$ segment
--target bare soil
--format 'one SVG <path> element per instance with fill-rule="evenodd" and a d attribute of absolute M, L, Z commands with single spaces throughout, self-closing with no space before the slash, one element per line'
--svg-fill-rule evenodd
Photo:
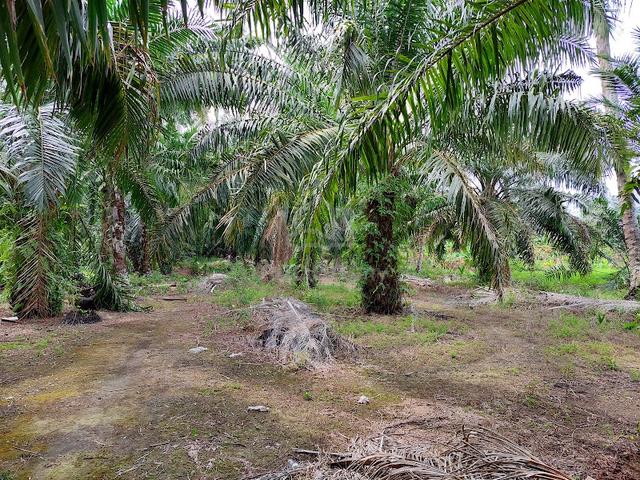
<path fill-rule="evenodd" d="M 163 301 L 161 297 L 144 299 L 154 309 L 149 313 L 101 313 L 102 323 L 75 326 L 61 325 L 59 319 L 18 324 L 0 323 L 0 478 L 32 479 L 236 479 L 283 468 L 295 448 L 346 450 L 352 437 L 373 435 L 392 423 L 416 417 L 425 421 L 424 441 L 440 441 L 451 437 L 461 424 L 479 425 L 496 430 L 568 474 L 600 480 L 640 480 L 640 334 L 620 327 L 630 314 L 607 315 L 606 328 L 594 322 L 592 329 L 565 337 L 549 329 L 565 313 L 523 296 L 508 306 L 474 305 L 469 290 L 439 285 L 418 288 L 410 299 L 413 316 L 447 324 L 448 332 L 434 341 L 416 341 L 412 331 L 397 335 L 372 332 L 354 339 L 362 347 L 357 357 L 340 360 L 330 368 L 313 371 L 279 364 L 276 359 L 252 347 L 255 330 L 245 310 L 229 310 L 215 304 L 215 295 L 188 294 L 185 301 Z M 392 324 L 397 318 L 364 315 L 344 309 L 327 315 L 335 323 L 358 320 Z M 250 405 L 267 405 L 269 413 L 247 412 Z M 574 309 L 573 315 L 596 319 L 595 312 Z M 209 349 L 199 354 L 188 353 L 196 345 Z M 372 400 L 365 406 L 356 401 L 362 394 Z"/>

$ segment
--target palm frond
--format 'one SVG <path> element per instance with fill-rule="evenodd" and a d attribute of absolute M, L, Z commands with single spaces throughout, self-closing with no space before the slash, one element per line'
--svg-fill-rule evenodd
<path fill-rule="evenodd" d="M 496 289 L 501 296 L 510 279 L 509 267 L 503 243 L 496 230 L 496 226 L 489 215 L 486 205 L 468 174 L 464 170 L 451 152 L 439 151 L 434 151 L 427 168 L 429 181 L 435 182 L 437 190 L 446 194 L 450 205 L 454 206 L 463 234 L 466 238 L 476 262 L 489 272 L 491 279 L 491 286 Z"/>
<path fill-rule="evenodd" d="M 17 181 L 17 186 L 23 194 L 25 205 L 42 212 L 57 205 L 60 198 L 65 192 L 69 178 L 73 175 L 79 153 L 77 142 L 66 119 L 55 113 L 52 105 L 47 105 L 36 110 L 20 112 L 14 107 L 0 106 L 0 141 L 4 143 L 8 158 Z"/>

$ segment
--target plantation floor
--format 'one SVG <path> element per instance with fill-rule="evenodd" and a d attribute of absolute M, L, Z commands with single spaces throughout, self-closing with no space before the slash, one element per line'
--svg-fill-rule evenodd
<path fill-rule="evenodd" d="M 416 290 L 411 299 L 413 314 L 402 318 L 366 317 L 353 310 L 333 308 L 327 314 L 341 333 L 351 335 L 362 348 L 356 358 L 339 360 L 330 370 L 314 371 L 283 367 L 249 345 L 254 332 L 246 310 L 217 306 L 214 297 L 189 294 L 187 301 L 165 301 L 158 297 L 145 299 L 154 308 L 151 313 L 103 314 L 103 323 L 76 327 L 60 326 L 56 320 L 18 325 L 0 324 L 0 479 L 241 478 L 283 468 L 295 447 L 346 450 L 351 437 L 379 432 L 385 425 L 407 418 L 424 418 L 434 439 L 448 439 L 462 423 L 492 428 L 578 478 L 629 480 L 640 478 L 638 440 L 640 425 L 640 337 L 629 317 L 581 311 L 571 313 L 513 299 L 511 306 L 482 305 L 471 308 L 470 291 L 437 285 Z M 268 405 L 269 413 L 247 413 L 248 405 Z M 195 355 L 187 351 L 198 344 L 209 350 Z M 368 406 L 356 403 L 360 394 L 371 398 Z"/>

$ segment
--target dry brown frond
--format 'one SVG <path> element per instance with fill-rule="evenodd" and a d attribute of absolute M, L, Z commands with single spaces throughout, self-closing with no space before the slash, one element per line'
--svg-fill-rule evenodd
<path fill-rule="evenodd" d="M 313 311 L 307 304 L 292 298 L 282 297 L 265 301 L 257 306 L 253 307 L 253 315 L 263 324 L 260 328 L 261 332 L 257 340 L 258 345 L 277 354 L 280 360 L 285 363 L 292 362 L 317 367 L 330 363 L 336 355 L 355 351 L 355 346 L 335 333 L 327 322 Z"/>
<path fill-rule="evenodd" d="M 378 438 L 355 442 L 350 452 L 343 454 L 320 455 L 318 462 L 297 471 L 284 471 L 279 474 L 288 476 L 278 478 L 305 479 L 317 478 L 337 480 L 518 480 L 572 480 L 568 476 L 534 456 L 526 450 L 501 435 L 481 427 L 463 428 L 449 447 L 438 449 L 431 445 L 416 445 L 399 443 L 395 441 L 385 444 L 385 434 Z"/>

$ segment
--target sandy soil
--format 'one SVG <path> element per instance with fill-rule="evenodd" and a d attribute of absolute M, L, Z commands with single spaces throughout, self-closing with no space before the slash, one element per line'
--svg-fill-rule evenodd
<path fill-rule="evenodd" d="M 103 314 L 103 323 L 73 327 L 59 325 L 56 319 L 26 324 L 0 324 L 0 479 L 243 478 L 283 467 L 296 447 L 344 450 L 354 436 L 372 435 L 391 423 L 408 418 L 423 418 L 430 426 L 426 440 L 448 439 L 461 424 L 482 425 L 496 430 L 577 478 L 640 480 L 638 441 L 640 425 L 640 335 L 614 326 L 625 317 L 611 317 L 609 330 L 597 329 L 577 338 L 559 338 L 549 333 L 549 323 L 564 313 L 522 297 L 509 307 L 490 305 L 471 306 L 469 291 L 434 285 L 416 290 L 411 299 L 414 316 L 447 323 L 450 331 L 435 342 L 416 343 L 411 335 L 368 334 L 356 339 L 363 347 L 358 355 L 319 372 L 279 366 L 271 357 L 252 348 L 250 341 L 254 334 L 246 312 L 231 312 L 214 304 L 211 297 L 188 295 L 187 301 L 145 300 L 154 307 L 151 313 Z M 333 322 L 352 321 L 360 313 L 345 311 L 331 314 Z M 269 413 L 246 412 L 248 405 L 269 405 Z M 195 355 L 187 351 L 198 344 L 209 350 Z M 356 403 L 361 394 L 372 399 L 368 406 Z M 374 317 L 379 323 L 394 322 L 392 318 Z M 244 354 L 230 359 L 231 352 Z"/>

